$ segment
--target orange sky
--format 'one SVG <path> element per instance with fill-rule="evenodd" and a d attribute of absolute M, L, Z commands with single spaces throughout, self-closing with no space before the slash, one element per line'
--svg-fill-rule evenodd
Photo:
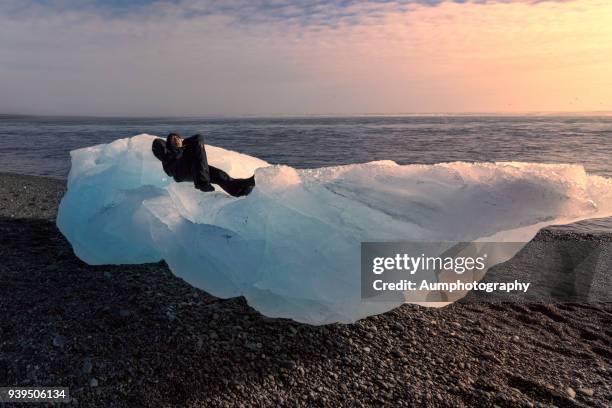
<path fill-rule="evenodd" d="M 354 19 L 340 19 L 334 24 L 323 24 L 334 19 L 334 5 L 319 11 L 317 23 L 305 23 L 291 18 L 281 19 L 263 15 L 248 22 L 221 10 L 185 17 L 187 8 L 199 4 L 196 0 L 158 4 L 119 16 L 88 9 L 56 10 L 41 6 L 12 15 L 0 13 L 0 93 L 0 112 L 109 115 L 261 115 L 444 112 L 511 112 L 612 111 L 612 1 L 588 0 L 533 2 L 488 2 L 484 4 L 445 2 L 437 6 L 356 4 L 347 8 Z"/>
<path fill-rule="evenodd" d="M 399 112 L 424 111 L 589 111 L 612 110 L 612 2 L 584 0 L 567 3 L 502 3 L 485 5 L 446 3 L 437 7 L 415 7 L 409 14 L 390 13 L 383 23 L 362 27 L 349 27 L 339 30 L 343 34 L 333 43 L 326 42 L 325 32 L 306 53 L 320 54 L 313 66 L 329 84 L 354 89 L 356 98 L 362 101 L 366 111 Z M 349 37 L 353 47 L 343 47 Z M 370 99 L 373 103 L 369 106 L 365 99 Z M 320 62 L 328 59 L 330 65 Z"/>

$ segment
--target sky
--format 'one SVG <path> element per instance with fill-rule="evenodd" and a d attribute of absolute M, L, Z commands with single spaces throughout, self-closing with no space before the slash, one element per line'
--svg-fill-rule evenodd
<path fill-rule="evenodd" d="M 0 2 L 0 113 L 112 116 L 287 115 L 313 115 L 496 112 L 555 112 L 612 111 L 612 1 L 600 0 L 445 1 L 441 0 L 394 1 L 182 0 L 78 0 L 4 0 Z"/>

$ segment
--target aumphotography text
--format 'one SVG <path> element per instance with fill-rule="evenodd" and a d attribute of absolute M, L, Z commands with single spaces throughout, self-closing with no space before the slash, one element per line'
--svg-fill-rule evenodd
<path fill-rule="evenodd" d="M 496 291 L 508 292 L 521 291 L 526 293 L 532 283 L 524 283 L 517 280 L 513 282 L 476 282 L 478 281 L 464 282 L 458 279 L 454 282 L 429 282 L 424 279 L 419 282 L 415 282 L 410 280 L 402 280 L 398 282 L 385 282 L 382 280 L 373 280 L 373 289 L 377 291 L 412 291 L 416 290 L 423 291 L 442 291 L 451 293 L 457 291 L 484 291 L 490 293 Z"/>

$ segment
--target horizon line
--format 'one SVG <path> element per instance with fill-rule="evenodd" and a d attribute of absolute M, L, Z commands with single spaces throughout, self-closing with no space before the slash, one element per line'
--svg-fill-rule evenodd
<path fill-rule="evenodd" d="M 156 115 L 117 115 L 65 114 L 20 113 L 0 113 L 0 119 L 10 117 L 67 118 L 114 119 L 112 118 L 131 119 L 150 119 L 161 118 L 184 119 L 196 119 L 200 118 L 217 119 L 229 119 L 252 118 L 271 119 L 276 118 L 341 117 L 392 117 L 445 116 L 612 116 L 612 110 L 594 110 L 592 111 L 485 111 L 413 112 L 371 113 L 319 113 L 263 114 L 199 114 L 177 115 L 160 114 Z"/>

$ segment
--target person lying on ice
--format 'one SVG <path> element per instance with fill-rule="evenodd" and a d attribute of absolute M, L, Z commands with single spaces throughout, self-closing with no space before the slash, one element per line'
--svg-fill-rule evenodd
<path fill-rule="evenodd" d="M 177 133 L 170 133 L 165 140 L 158 138 L 152 142 L 152 150 L 155 157 L 162 162 L 163 169 L 167 175 L 173 177 L 176 182 L 193 181 L 195 188 L 205 192 L 215 191 L 211 183 L 217 184 L 229 194 L 236 197 L 248 195 L 255 186 L 254 175 L 245 179 L 234 179 L 225 172 L 215 167 L 208 165 L 203 135 L 198 134 L 183 140 Z"/>

